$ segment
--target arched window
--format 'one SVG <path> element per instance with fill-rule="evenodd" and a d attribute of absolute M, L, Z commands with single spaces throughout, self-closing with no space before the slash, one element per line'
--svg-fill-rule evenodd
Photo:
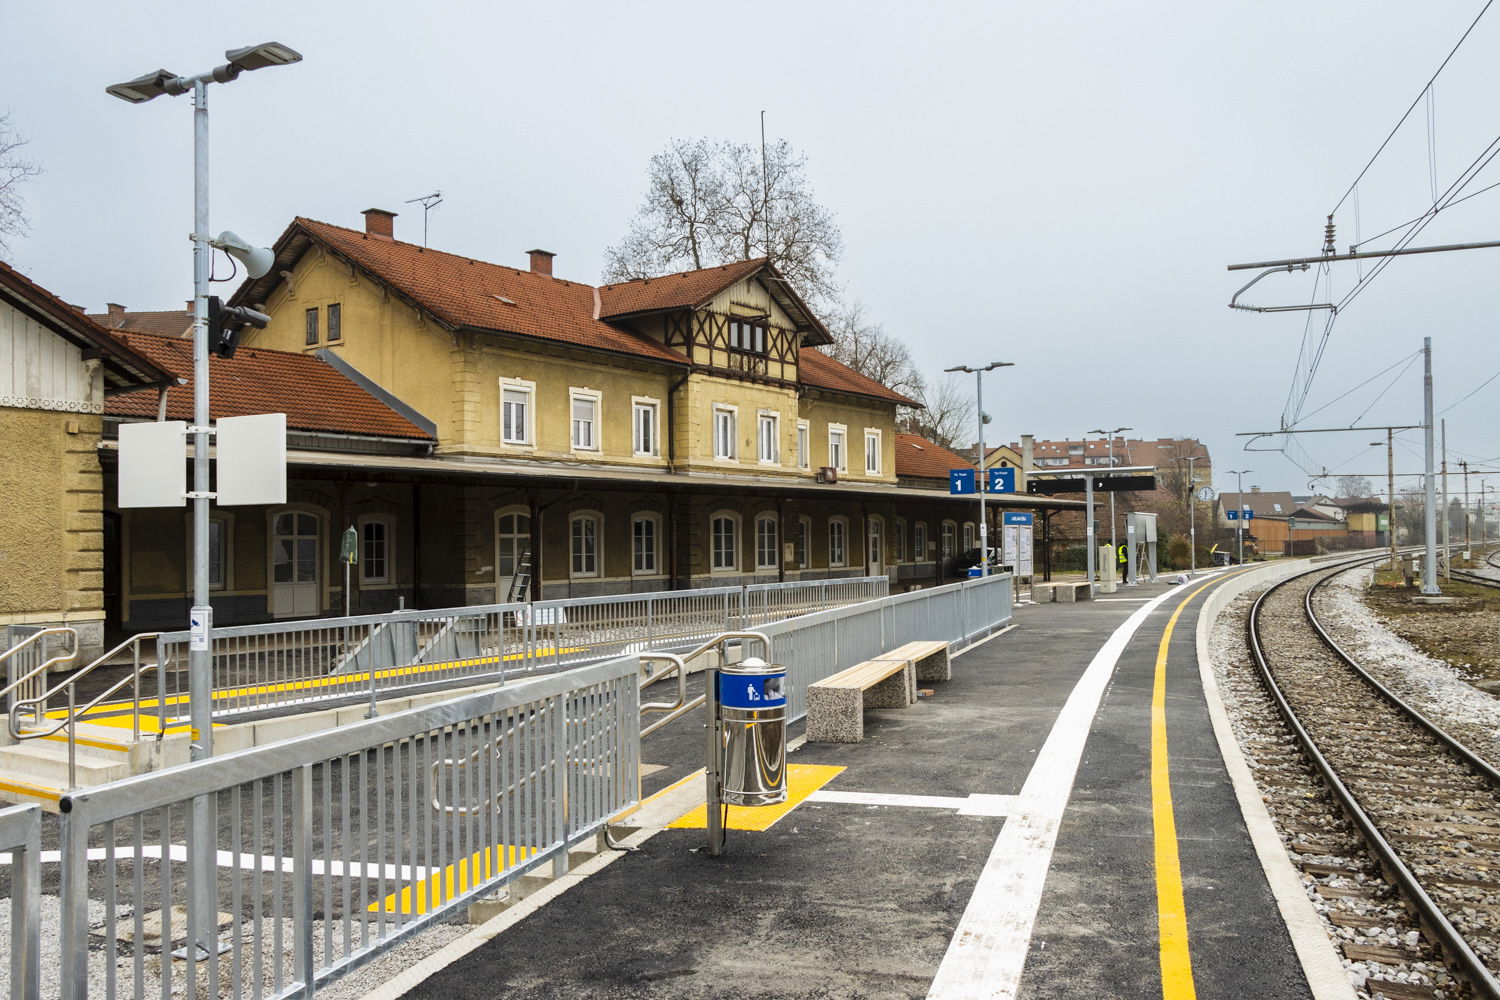
<path fill-rule="evenodd" d="M 908 561 L 908 553 L 906 547 L 906 520 L 899 518 L 893 519 L 889 551 L 890 561 L 894 564 L 899 564 Z"/>
<path fill-rule="evenodd" d="M 798 569 L 807 569 L 809 565 L 809 547 L 812 528 L 812 518 L 805 516 L 799 516 L 794 521 L 792 537 L 793 548 L 793 559 Z"/>
<path fill-rule="evenodd" d="M 847 563 L 847 543 L 848 525 L 847 518 L 841 516 L 829 518 L 828 529 L 829 567 L 844 567 Z"/>
<path fill-rule="evenodd" d="M 963 551 L 966 552 L 976 547 L 975 536 L 975 526 L 973 522 L 965 522 L 963 525 Z"/>
<path fill-rule="evenodd" d="M 942 561 L 946 563 L 955 555 L 956 543 L 956 523 L 952 521 L 943 521 L 941 527 L 941 546 L 940 553 Z"/>
<path fill-rule="evenodd" d="M 391 519 L 383 515 L 363 515 L 358 520 L 359 550 L 359 577 L 362 585 L 386 585 L 394 582 L 394 533 Z"/>
<path fill-rule="evenodd" d="M 755 522 L 755 534 L 756 566 L 758 570 L 776 569 L 780 564 L 779 543 L 779 529 L 778 520 L 775 514 L 765 513 L 757 516 Z"/>
<path fill-rule="evenodd" d="M 600 575 L 601 529 L 601 517 L 596 512 L 575 513 L 570 520 L 570 576 L 577 578 L 596 577 Z"/>
<path fill-rule="evenodd" d="M 643 576 L 659 575 L 660 571 L 660 557 L 661 515 L 653 513 L 641 513 L 632 517 L 632 575 Z"/>
<path fill-rule="evenodd" d="M 927 543 L 927 522 L 919 521 L 913 525 L 914 542 L 913 549 L 914 560 L 918 562 L 924 562 L 928 560 Z"/>
<path fill-rule="evenodd" d="M 713 515 L 710 521 L 711 572 L 730 572 L 738 569 L 739 515 L 721 511 Z"/>

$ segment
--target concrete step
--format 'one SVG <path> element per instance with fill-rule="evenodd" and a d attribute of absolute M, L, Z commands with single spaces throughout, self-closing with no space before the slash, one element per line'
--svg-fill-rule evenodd
<path fill-rule="evenodd" d="M 0 781 L 17 781 L 43 784 L 50 787 L 65 788 L 69 786 L 68 753 L 67 744 L 43 740 L 30 740 L 16 745 L 0 748 Z M 119 754 L 93 751 L 79 745 L 76 757 L 76 782 L 79 787 L 90 787 L 127 777 L 131 771 L 129 760 Z"/>
<path fill-rule="evenodd" d="M 86 752 L 93 756 L 104 757 L 115 756 L 128 757 L 134 743 L 130 729 L 93 723 L 78 723 L 76 727 L 76 741 L 80 753 Z M 43 745 L 67 747 L 68 733 L 65 729 L 35 739 Z M 25 732 L 32 733 L 49 727 L 26 727 Z"/>
<path fill-rule="evenodd" d="M 36 803 L 45 811 L 56 814 L 60 812 L 59 805 L 60 798 L 64 794 L 63 789 L 38 782 L 23 779 L 0 772 L 0 803 L 13 804 L 25 804 Z"/>

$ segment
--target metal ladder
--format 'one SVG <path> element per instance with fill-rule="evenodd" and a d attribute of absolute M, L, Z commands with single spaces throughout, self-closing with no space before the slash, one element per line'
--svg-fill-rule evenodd
<path fill-rule="evenodd" d="M 522 555 L 517 565 L 507 597 L 507 601 L 512 603 L 527 600 L 531 576 L 531 550 L 527 549 Z"/>

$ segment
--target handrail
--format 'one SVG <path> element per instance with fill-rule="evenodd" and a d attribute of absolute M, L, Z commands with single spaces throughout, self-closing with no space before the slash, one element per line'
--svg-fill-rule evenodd
<path fill-rule="evenodd" d="M 68 779 L 70 788 L 76 787 L 76 727 L 78 719 L 127 685 L 133 686 L 132 709 L 132 739 L 140 739 L 140 679 L 147 671 L 159 669 L 159 662 L 141 663 L 140 645 L 144 640 L 158 639 L 161 633 L 140 633 L 125 640 L 39 695 L 14 702 L 7 716 L 7 726 L 10 736 L 17 741 L 50 737 L 66 727 L 68 736 Z M 75 705 L 77 683 L 126 647 L 133 649 L 133 665 L 130 675 L 121 679 L 80 708 Z M 66 715 L 50 728 L 21 730 L 19 718 L 24 708 L 31 707 L 33 720 L 44 718 L 47 704 L 52 696 L 65 690 L 67 694 L 68 710 Z M 165 726 L 159 724 L 157 738 L 162 739 L 165 733 Z M 159 713 L 165 713 L 165 705 L 158 705 Z"/>
<path fill-rule="evenodd" d="M 0 653 L 0 664 L 3 664 L 15 654 L 51 635 L 67 635 L 72 639 L 71 650 L 65 655 L 55 656 L 45 661 L 25 674 L 12 680 L 0 689 L 0 699 L 4 698 L 27 681 L 50 670 L 55 664 L 69 662 L 76 656 L 78 647 L 76 630 L 67 626 L 54 626 L 41 629 Z"/>
<path fill-rule="evenodd" d="M 641 730 L 641 736 L 645 737 L 703 704 L 707 698 L 703 694 L 687 702 L 686 685 L 687 663 L 731 639 L 755 639 L 763 644 L 768 654 L 771 647 L 771 639 L 763 633 L 755 631 L 733 631 L 723 633 L 706 641 L 688 653 L 679 654 L 650 652 L 639 654 L 638 660 L 643 671 L 648 661 L 666 661 L 672 665 L 661 671 L 652 670 L 639 678 L 639 690 L 673 676 L 678 678 L 676 701 L 640 703 L 639 713 L 666 711 L 667 715 Z"/>

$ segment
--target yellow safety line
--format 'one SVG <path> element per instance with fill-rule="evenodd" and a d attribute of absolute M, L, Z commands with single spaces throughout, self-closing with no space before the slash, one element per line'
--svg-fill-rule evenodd
<path fill-rule="evenodd" d="M 34 798 L 42 798 L 54 801 L 60 800 L 63 791 L 48 786 L 34 785 L 23 782 L 0 780 L 0 792 L 23 795 Z"/>
<path fill-rule="evenodd" d="M 427 913 L 430 907 L 438 905 L 497 875 L 502 871 L 536 852 L 536 848 L 500 845 L 472 855 L 385 897 L 382 901 L 370 903 L 366 911 L 420 915 Z"/>
<path fill-rule="evenodd" d="M 775 806 L 746 807 L 729 806 L 725 828 L 746 831 L 765 831 L 803 802 L 815 791 L 821 788 L 846 769 L 842 766 L 796 764 L 787 766 L 787 800 Z M 707 816 L 706 805 L 699 805 L 668 825 L 668 829 L 706 829 Z M 689 777 L 702 780 L 703 774 L 701 770 Z"/>
<path fill-rule="evenodd" d="M 1161 977 L 1163 1000 L 1195 1000 L 1196 993 L 1193 979 L 1181 868 L 1170 783 L 1165 701 L 1168 652 L 1175 625 L 1186 606 L 1203 591 L 1247 569 L 1203 583 L 1183 599 L 1170 616 L 1160 641 L 1157 655 L 1151 712 L 1152 729 L 1151 777 Z"/>
<path fill-rule="evenodd" d="M 211 694 L 215 702 L 268 694 L 282 694 L 336 687 L 358 688 L 370 681 L 371 673 L 365 672 L 332 675 L 266 685 L 218 689 Z M 539 658 L 556 655 L 569 655 L 583 651 L 582 647 L 557 650 L 549 648 L 531 654 L 518 653 L 384 669 L 375 671 L 376 681 L 422 673 L 433 673 L 532 657 Z M 135 703 L 116 702 L 105 704 L 80 717 L 80 721 L 109 724 L 107 720 L 122 717 L 104 712 L 118 713 L 124 708 Z M 139 701 L 140 708 L 179 707 L 188 704 L 188 694 L 179 694 L 164 699 L 144 698 Z M 67 716 L 66 710 L 54 710 L 46 714 L 48 718 L 59 719 Z"/>

